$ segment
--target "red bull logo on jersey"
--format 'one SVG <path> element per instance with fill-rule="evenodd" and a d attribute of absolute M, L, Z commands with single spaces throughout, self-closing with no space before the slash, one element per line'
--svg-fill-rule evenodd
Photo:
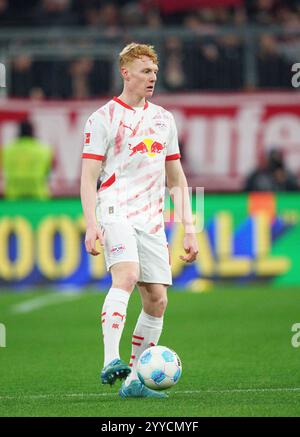
<path fill-rule="evenodd" d="M 151 157 L 156 156 L 156 154 L 160 153 L 165 149 L 165 145 L 162 144 L 149 138 L 147 138 L 138 143 L 139 144 L 133 145 L 129 144 L 129 148 L 131 152 L 129 156 L 133 156 L 137 153 L 144 154 L 142 153 L 147 153 L 147 155 Z"/>

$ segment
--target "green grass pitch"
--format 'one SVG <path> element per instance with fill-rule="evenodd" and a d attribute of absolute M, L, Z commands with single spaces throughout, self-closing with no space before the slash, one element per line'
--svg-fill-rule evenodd
<path fill-rule="evenodd" d="M 295 288 L 275 289 L 261 287 L 243 288 L 220 287 L 208 293 L 169 292 L 169 303 L 160 344 L 173 348 L 181 357 L 183 364 L 183 375 L 178 384 L 170 390 L 168 399 L 120 399 L 117 394 L 120 383 L 111 388 L 101 385 L 99 377 L 103 362 L 101 329 L 99 316 L 105 294 L 89 291 L 61 299 L 52 291 L 17 293 L 0 292 L 0 322 L 6 325 L 6 348 L 0 348 L 0 416 L 129 416 L 158 417 L 171 416 L 300 416 L 300 348 L 291 347 L 292 325 L 300 321 L 300 290 Z M 127 321 L 121 344 L 121 356 L 129 361 L 131 334 L 140 309 L 140 301 L 136 291 L 129 304 Z M 53 300 L 44 305 L 39 304 L 50 295 Z M 29 309 L 32 302 L 37 302 L 37 307 Z"/>

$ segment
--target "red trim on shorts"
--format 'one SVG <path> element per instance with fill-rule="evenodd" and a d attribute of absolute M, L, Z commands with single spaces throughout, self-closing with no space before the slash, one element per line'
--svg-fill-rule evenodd
<path fill-rule="evenodd" d="M 166 156 L 166 161 L 174 160 L 178 159 L 182 158 L 181 157 L 180 153 L 175 154 Z"/>
<path fill-rule="evenodd" d="M 113 98 L 113 102 L 114 101 L 127 109 L 132 110 L 134 111 L 135 109 L 131 106 L 127 104 L 118 98 L 119 97 L 114 96 Z M 148 108 L 149 104 L 148 101 L 145 101 L 144 108 L 143 108 L 144 110 Z"/>
<path fill-rule="evenodd" d="M 101 161 L 105 159 L 105 156 L 101 155 L 87 153 L 83 153 L 82 156 L 82 158 L 92 159 L 97 160 L 101 160 Z"/>
<path fill-rule="evenodd" d="M 106 189 L 114 183 L 116 179 L 115 173 L 113 173 L 113 175 L 108 179 L 101 184 L 99 191 L 102 191 Z"/>

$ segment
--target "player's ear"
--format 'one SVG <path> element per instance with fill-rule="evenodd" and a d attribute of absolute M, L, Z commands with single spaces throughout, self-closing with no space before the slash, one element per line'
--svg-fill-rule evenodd
<path fill-rule="evenodd" d="M 120 72 L 121 72 L 121 76 L 122 76 L 124 80 L 129 80 L 129 72 L 127 68 L 125 67 L 121 67 Z"/>

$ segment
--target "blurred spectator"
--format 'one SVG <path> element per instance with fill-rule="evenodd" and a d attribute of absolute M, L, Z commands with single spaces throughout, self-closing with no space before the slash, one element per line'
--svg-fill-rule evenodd
<path fill-rule="evenodd" d="M 41 143 L 34 137 L 32 125 L 28 122 L 23 122 L 20 126 L 19 136 L 16 140 L 4 147 L 3 152 L 3 173 L 5 186 L 4 191 L 5 197 L 9 199 L 34 198 L 43 200 L 49 198 L 48 180 L 48 176 L 51 169 L 52 159 L 52 154 L 50 148 Z"/>
<path fill-rule="evenodd" d="M 239 7 L 234 10 L 233 20 L 233 24 L 237 26 L 243 26 L 247 24 L 248 22 L 249 17 L 248 17 L 246 9 L 242 7 Z"/>
<path fill-rule="evenodd" d="M 244 190 L 248 192 L 255 191 L 263 192 L 264 191 L 268 192 L 269 191 L 274 191 L 273 180 L 265 160 L 261 160 L 259 164 L 257 169 L 250 173 L 246 180 Z"/>
<path fill-rule="evenodd" d="M 277 0 L 252 0 L 247 2 L 249 6 L 248 13 L 249 11 L 250 20 L 255 23 L 263 25 L 267 25 L 274 24 L 275 20 L 276 13 L 276 9 L 278 2 Z"/>
<path fill-rule="evenodd" d="M 265 88 L 285 87 L 289 88 L 291 87 L 290 80 L 290 64 L 280 55 L 278 43 L 273 35 L 269 34 L 264 34 L 260 40 L 259 54 L 257 59 L 258 75 L 258 85 Z"/>
<path fill-rule="evenodd" d="M 65 83 L 68 85 L 69 91 L 67 97 L 70 97 L 82 99 L 90 97 L 93 94 L 91 81 L 89 79 L 94 66 L 94 62 L 88 58 L 81 58 L 72 62 L 69 68 L 69 80 Z"/>
<path fill-rule="evenodd" d="M 263 158 L 258 168 L 251 173 L 247 178 L 245 184 L 245 191 L 269 191 L 273 192 L 282 191 L 296 191 L 300 189 L 296 176 L 286 168 L 286 165 L 284 161 L 283 153 L 277 149 L 272 149 L 269 153 L 266 158 Z"/>
<path fill-rule="evenodd" d="M 0 0 L 0 24 L 4 26 L 16 24 L 22 26 L 34 25 L 41 26 L 62 26 L 89 25 L 95 20 L 101 19 L 103 27 L 120 27 L 122 23 L 130 21 L 133 26 L 139 26 L 144 23 L 150 21 L 154 10 L 156 17 L 153 24 L 157 25 L 157 15 L 165 26 L 174 25 L 178 26 L 191 22 L 193 27 L 198 19 L 201 29 L 216 27 L 222 25 L 242 24 L 249 22 L 260 25 L 285 24 L 296 25 L 299 18 L 299 0 L 245 0 L 235 6 L 220 6 L 220 2 L 211 2 L 210 7 L 198 5 L 193 8 L 188 3 L 185 9 L 181 4 L 179 9 L 171 10 L 167 13 L 164 9 L 162 3 L 155 0 L 30 0 L 23 2 L 18 0 Z"/>
<path fill-rule="evenodd" d="M 149 27 L 151 29 L 158 29 L 162 27 L 163 25 L 162 19 L 158 9 L 152 9 L 146 14 L 145 19 L 146 21 L 145 25 Z"/>
<path fill-rule="evenodd" d="M 0 0 L 0 26 L 22 26 L 64 27 L 83 26 L 99 30 L 99 44 L 106 44 L 101 38 L 100 33 L 104 34 L 116 48 L 122 36 L 129 41 L 135 38 L 130 33 L 137 28 L 146 28 L 154 30 L 170 26 L 182 27 L 188 31 L 186 38 L 175 43 L 167 37 L 165 41 L 148 36 L 150 40 L 145 42 L 161 46 L 164 77 L 160 80 L 168 91 L 191 90 L 237 90 L 243 88 L 246 78 L 243 70 L 246 60 L 255 57 L 256 64 L 257 88 L 291 88 L 291 63 L 298 62 L 300 54 L 300 39 L 298 31 L 300 24 L 300 0 L 245 0 L 236 6 L 221 7 L 219 2 L 211 2 L 209 7 L 197 7 L 191 8 L 178 3 L 180 10 L 176 10 L 175 3 L 173 12 L 166 12 L 161 3 L 154 0 L 31 0 L 22 3 L 18 0 Z M 51 50 L 47 59 L 42 52 L 41 58 L 32 58 L 24 53 L 13 61 L 12 70 L 8 72 L 9 91 L 11 96 L 17 97 L 50 98 L 63 98 L 75 96 L 91 96 L 109 92 L 112 83 L 110 62 L 95 57 L 87 51 L 90 61 L 68 61 L 67 47 L 79 45 L 77 40 L 70 41 L 60 38 L 59 42 L 66 47 L 66 58 L 55 58 Z M 248 24 L 257 24 L 261 26 L 278 25 L 286 32 L 279 35 L 263 34 L 258 42 L 257 51 L 247 57 L 245 36 L 237 36 L 232 28 L 232 33 L 223 33 L 222 37 L 215 35 L 220 28 L 241 27 Z M 54 48 L 43 38 L 42 43 L 34 38 L 27 43 L 34 48 Z M 97 46 L 98 36 L 92 39 L 86 38 L 93 50 Z M 3 34 L 3 49 L 5 55 L 6 45 L 5 34 Z M 19 45 L 8 37 L 8 44 Z M 181 48 L 168 46 L 174 44 L 181 45 Z M 105 80 L 99 84 L 99 76 Z M 22 43 L 26 50 L 27 40 Z"/>
<path fill-rule="evenodd" d="M 223 74 L 221 69 L 222 65 L 221 55 L 217 45 L 213 42 L 200 46 L 200 51 L 198 55 L 195 59 L 195 89 L 217 89 L 222 88 L 221 81 L 221 75 Z"/>
<path fill-rule="evenodd" d="M 43 0 L 39 2 L 34 15 L 34 23 L 38 26 L 59 26 L 74 25 L 79 24 L 79 19 L 77 15 L 71 10 L 71 0 Z"/>
<path fill-rule="evenodd" d="M 110 60 L 96 60 L 86 57 L 79 58 L 70 62 L 59 60 L 55 62 L 47 61 L 42 61 L 36 62 L 33 67 L 31 58 L 24 56 L 18 58 L 14 61 L 12 71 L 10 92 L 12 97 L 29 97 L 33 99 L 40 100 L 46 97 L 55 99 L 68 98 L 84 99 L 109 94 L 112 87 L 113 80 L 112 73 L 112 66 Z"/>
<path fill-rule="evenodd" d="M 167 90 L 174 91 L 178 91 L 183 90 L 186 84 L 186 78 L 184 70 L 184 58 L 182 48 L 182 43 L 180 39 L 175 37 L 169 37 L 165 42 L 165 46 L 164 53 L 162 61 L 162 74 L 161 74 L 164 87 Z"/>
<path fill-rule="evenodd" d="M 69 65 L 67 61 L 57 60 L 56 62 L 48 61 L 42 61 L 36 62 L 35 66 L 36 78 L 36 88 L 34 87 L 35 95 L 31 92 L 30 96 L 34 98 L 37 94 L 36 89 L 41 90 L 41 95 L 43 95 L 47 98 L 65 98 L 67 97 L 65 89 L 69 84 L 67 82 L 67 70 Z"/>
<path fill-rule="evenodd" d="M 101 27 L 105 30 L 107 35 L 115 36 L 113 35 L 117 33 L 117 32 L 120 26 L 120 21 L 119 10 L 117 6 L 112 2 L 108 2 L 103 4 L 100 10 L 100 23 Z"/>
<path fill-rule="evenodd" d="M 10 88 L 10 95 L 13 97 L 29 97 L 33 88 L 35 88 L 37 84 L 36 72 L 31 56 L 23 54 L 19 56 L 14 59 L 12 63 L 10 81 L 11 81 Z"/>
<path fill-rule="evenodd" d="M 269 170 L 273 178 L 274 188 L 275 191 L 294 191 L 299 190 L 299 185 L 296 176 L 290 171 L 286 167 L 286 165 L 282 151 L 278 149 L 272 149 L 269 154 Z"/>
<path fill-rule="evenodd" d="M 125 27 L 129 28 L 142 26 L 144 22 L 144 17 L 142 9 L 138 2 L 129 2 L 122 8 L 121 12 L 122 18 L 122 23 Z"/>
<path fill-rule="evenodd" d="M 85 57 L 87 58 L 79 58 L 71 63 L 68 69 L 66 80 L 61 81 L 61 92 L 65 97 L 70 98 L 83 99 L 97 96 L 105 94 L 108 94 L 111 88 L 112 78 L 112 67 L 109 61 L 101 60 L 103 61 L 93 61 L 92 59 Z"/>
<path fill-rule="evenodd" d="M 14 18 L 12 11 L 9 6 L 9 1 L 7 0 L 0 0 L 0 27 L 9 26 L 16 24 Z"/>
<path fill-rule="evenodd" d="M 83 11 L 82 18 L 83 23 L 87 26 L 91 28 L 93 27 L 96 28 L 100 28 L 101 24 L 101 19 L 100 8 L 99 8 L 92 6 Z"/>
<path fill-rule="evenodd" d="M 221 73 L 219 78 L 222 88 L 226 90 L 238 90 L 242 88 L 244 75 L 243 72 L 243 51 L 242 47 L 241 42 L 238 37 L 231 33 L 225 35 L 218 40 L 218 45 L 221 55 L 221 62 L 220 60 L 221 68 Z"/>

